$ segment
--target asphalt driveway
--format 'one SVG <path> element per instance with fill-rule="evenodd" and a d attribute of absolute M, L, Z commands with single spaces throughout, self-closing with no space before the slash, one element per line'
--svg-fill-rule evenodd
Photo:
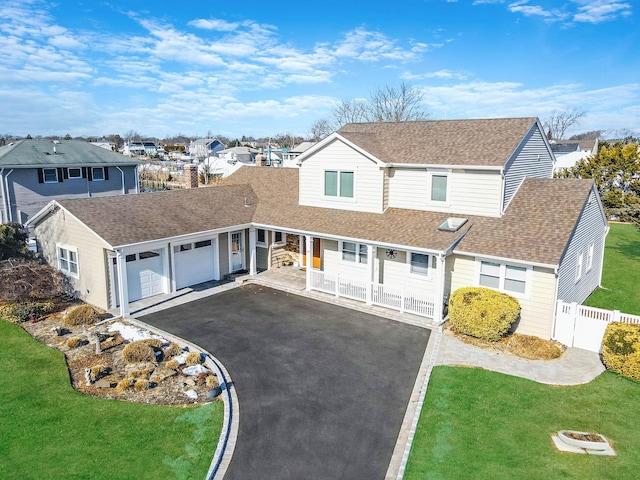
<path fill-rule="evenodd" d="M 427 330 L 257 285 L 246 285 L 209 297 L 139 318 L 143 321 L 196 343 L 213 354 L 228 368 L 239 398 L 240 420 L 237 444 L 225 479 L 383 479 L 386 472 L 429 336 Z"/>

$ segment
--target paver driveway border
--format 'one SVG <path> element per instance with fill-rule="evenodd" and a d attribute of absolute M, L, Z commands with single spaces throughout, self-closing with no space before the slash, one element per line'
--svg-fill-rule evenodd
<path fill-rule="evenodd" d="M 405 413 L 400 432 L 398 436 L 389 467 L 385 478 L 396 478 L 397 474 L 402 474 L 403 466 L 406 462 L 407 453 L 410 448 L 411 428 L 417 421 L 419 414 L 420 398 L 424 396 L 424 390 L 432 364 L 434 339 L 438 336 L 438 331 L 429 333 L 428 342 L 421 363 L 418 367 L 418 374 L 413 385 L 413 389 L 409 388 L 411 392 L 411 397 L 405 409 Z M 230 458 L 234 447 L 231 435 L 224 456 L 228 460 L 222 459 L 218 473 L 222 473 L 224 465 Z M 346 308 L 359 311 L 387 320 L 399 320 L 391 315 L 381 315 L 377 312 L 369 312 L 360 308 L 351 308 L 347 304 Z M 235 414 L 231 418 L 228 428 L 233 428 L 234 424 L 237 432 L 237 418 L 238 406 L 231 402 L 230 407 Z M 415 320 L 409 319 L 405 324 L 416 327 Z M 322 300 L 309 295 L 302 294 L 301 297 L 309 297 L 316 300 Z M 159 330 L 156 326 L 150 324 L 149 328 Z M 235 389 L 231 387 L 228 393 L 235 393 Z M 335 301 L 330 301 L 324 302 L 335 305 Z M 230 290 L 227 285 L 224 291 Z M 214 478 L 222 478 L 220 474 Z M 282 290 L 275 287 L 274 290 Z M 198 344 L 195 348 L 201 348 Z"/>

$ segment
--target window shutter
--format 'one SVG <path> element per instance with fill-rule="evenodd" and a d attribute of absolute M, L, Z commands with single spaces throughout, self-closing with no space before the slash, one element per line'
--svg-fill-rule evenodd
<path fill-rule="evenodd" d="M 89 181 L 93 181 L 92 170 L 92 168 L 91 167 L 87 167 L 87 176 Z"/>
<path fill-rule="evenodd" d="M 37 169 L 38 178 L 38 182 L 40 183 L 44 183 L 44 175 L 42 167 Z"/>
<path fill-rule="evenodd" d="M 64 177 L 63 168 L 57 168 L 58 180 L 59 182 L 63 182 Z"/>
<path fill-rule="evenodd" d="M 104 174 L 104 181 L 109 180 L 108 169 L 109 168 L 105 166 L 104 168 L 103 166 Z"/>
<path fill-rule="evenodd" d="M 81 168 L 82 172 L 82 178 L 87 178 L 87 167 L 83 167 Z"/>
<path fill-rule="evenodd" d="M 64 167 L 66 168 L 63 168 L 63 177 L 64 179 L 68 179 L 69 178 L 68 173 L 68 168 Z"/>

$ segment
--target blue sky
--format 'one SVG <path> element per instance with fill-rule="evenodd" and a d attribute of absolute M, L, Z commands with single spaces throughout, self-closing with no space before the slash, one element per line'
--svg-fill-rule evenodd
<path fill-rule="evenodd" d="M 0 98 L 5 111 L 0 120 L 0 134 L 25 135 L 122 135 L 129 130 L 160 138 L 178 134 L 204 136 L 209 132 L 232 137 L 251 135 L 256 137 L 287 133 L 305 136 L 316 119 L 326 117 L 339 99 L 366 97 L 378 87 L 406 82 L 425 91 L 425 107 L 433 119 L 527 116 L 548 117 L 551 112 L 578 108 L 587 112 L 580 125 L 567 133 L 599 129 L 640 131 L 640 29 L 637 3 L 631 0 L 402 0 L 252 1 L 223 2 L 210 0 L 138 1 L 0 0 Z"/>

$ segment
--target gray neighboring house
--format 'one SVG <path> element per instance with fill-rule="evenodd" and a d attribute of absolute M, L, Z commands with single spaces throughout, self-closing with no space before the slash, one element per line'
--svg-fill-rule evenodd
<path fill-rule="evenodd" d="M 52 141 L 37 139 L 26 139 L 0 147 L 0 223 L 15 222 L 24 223 L 52 200 L 138 193 L 137 161 L 122 155 L 83 141 L 71 140 Z"/>

